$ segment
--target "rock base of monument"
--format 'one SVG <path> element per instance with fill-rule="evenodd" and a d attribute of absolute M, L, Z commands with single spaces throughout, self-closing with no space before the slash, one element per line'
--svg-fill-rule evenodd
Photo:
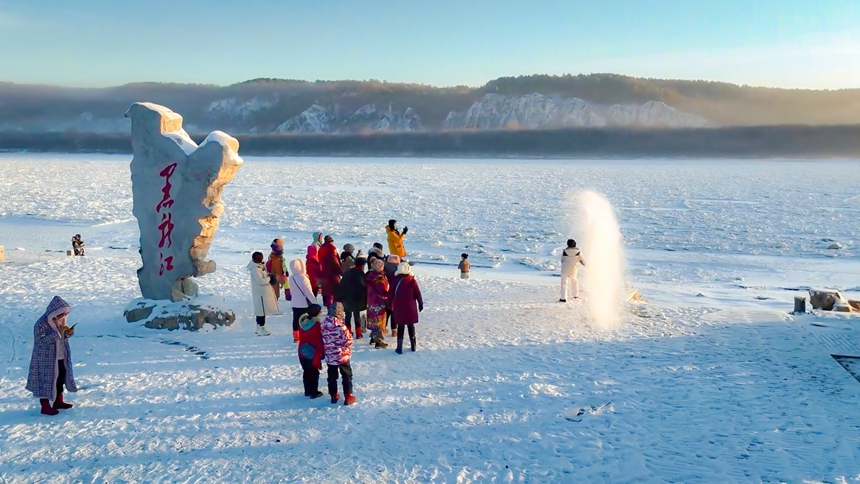
<path fill-rule="evenodd" d="M 141 298 L 133 300 L 125 309 L 124 316 L 129 323 L 143 322 L 145 327 L 155 329 L 166 329 L 170 330 L 183 329 L 195 331 L 203 328 L 207 324 L 217 327 L 222 326 L 230 326 L 235 320 L 235 313 L 226 307 L 223 299 L 210 296 L 204 296 L 173 302 L 169 300 L 154 300 Z"/>

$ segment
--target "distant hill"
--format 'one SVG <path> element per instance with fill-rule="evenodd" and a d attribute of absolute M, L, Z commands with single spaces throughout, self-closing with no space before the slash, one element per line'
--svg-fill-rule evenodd
<path fill-rule="evenodd" d="M 719 82 L 647 79 L 608 74 L 568 76 L 541 75 L 498 78 L 478 88 L 464 87 L 439 88 L 425 85 L 388 83 L 377 81 L 309 81 L 274 79 L 256 79 L 225 87 L 196 84 L 139 83 L 108 88 L 86 89 L 0 83 L 0 131 L 127 133 L 128 121 L 122 116 L 132 102 L 147 101 L 163 104 L 184 116 L 186 130 L 193 133 L 220 129 L 236 134 L 307 134 L 458 130 L 595 128 L 610 127 L 682 128 L 769 125 L 823 125 L 860 124 L 860 89 L 832 90 L 804 90 L 748 87 Z"/>

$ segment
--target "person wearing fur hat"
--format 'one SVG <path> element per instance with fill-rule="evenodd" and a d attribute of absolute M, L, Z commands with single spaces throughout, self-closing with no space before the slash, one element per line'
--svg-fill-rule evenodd
<path fill-rule="evenodd" d="M 355 266 L 356 257 L 354 254 L 354 246 L 351 244 L 347 244 L 343 246 L 343 250 L 340 255 L 340 260 L 342 273 L 345 274 L 349 270 Z"/>
<path fill-rule="evenodd" d="M 254 306 L 254 313 L 256 317 L 257 327 L 256 334 L 263 336 L 267 336 L 271 334 L 265 327 L 266 319 L 266 315 L 279 312 L 278 301 L 275 295 L 274 289 L 270 283 L 270 276 L 266 270 L 263 260 L 263 254 L 255 251 L 252 255 L 252 260 L 247 266 L 250 276 L 252 301 Z"/>
<path fill-rule="evenodd" d="M 397 229 L 397 221 L 393 219 L 390 219 L 386 228 L 390 254 L 396 255 L 402 258 L 407 256 L 403 241 L 408 231 L 408 227 L 404 227 L 402 233 Z"/>
<path fill-rule="evenodd" d="M 420 289 L 408 263 L 401 263 L 397 270 L 397 280 L 392 290 L 392 301 L 393 321 L 398 324 L 396 353 L 402 354 L 404 332 L 408 330 L 412 352 L 417 350 L 414 324 L 418 323 L 418 313 L 422 311 L 424 304 Z"/>
<path fill-rule="evenodd" d="M 49 304 L 45 312 L 36 322 L 34 328 L 34 343 L 26 387 L 40 402 L 42 415 L 57 415 L 61 409 L 70 409 L 74 405 L 64 402 L 63 397 L 64 387 L 71 392 L 77 391 L 72 369 L 71 351 L 68 339 L 74 335 L 74 326 L 68 328 L 66 319 L 72 307 L 60 297 L 56 295 Z"/>
<path fill-rule="evenodd" d="M 374 260 L 385 260 L 385 256 L 383 252 L 383 247 L 381 243 L 374 243 L 367 256 L 367 266 L 369 271 Z"/>
<path fill-rule="evenodd" d="M 325 349 L 322 337 L 320 316 L 321 308 L 318 304 L 312 304 L 307 309 L 307 313 L 302 315 L 299 320 L 298 354 L 303 373 L 304 395 L 313 399 L 321 397 L 323 393 L 318 389 L 320 372 L 322 368 L 322 360 L 325 353 Z"/>
<path fill-rule="evenodd" d="M 375 259 L 371 265 L 371 269 L 365 276 L 365 281 L 367 293 L 367 326 L 371 331 L 371 336 L 370 343 L 376 345 L 376 348 L 386 348 L 388 345 L 384 342 L 388 309 L 389 289 L 390 288 L 388 280 L 384 273 L 384 264 L 380 259 Z"/>
<path fill-rule="evenodd" d="M 576 247 L 576 243 L 574 239 L 567 240 L 567 247 L 563 250 L 561 260 L 561 296 L 559 302 L 566 302 L 568 293 L 572 291 L 574 299 L 579 297 L 579 288 L 577 278 L 579 267 L 585 265 L 584 260 L 579 249 Z"/>
<path fill-rule="evenodd" d="M 322 285 L 323 303 L 327 307 L 334 303 L 337 289 L 343 274 L 339 254 L 337 249 L 331 236 L 325 236 L 324 243 L 319 252 L 319 259 L 322 271 Z"/>
<path fill-rule="evenodd" d="M 305 267 L 312 286 L 313 288 L 314 296 L 318 296 L 322 282 L 322 269 L 319 257 L 318 252 L 323 243 L 323 234 L 320 232 L 314 232 L 313 237 L 314 243 L 307 248 L 306 262 Z"/>
<path fill-rule="evenodd" d="M 344 312 L 342 303 L 336 303 L 329 307 L 328 315 L 322 322 L 321 329 L 325 355 L 325 359 L 327 364 L 328 388 L 332 404 L 337 403 L 340 397 L 337 391 L 338 373 L 341 377 L 345 396 L 344 405 L 352 405 L 356 400 L 353 394 L 352 369 L 350 364 L 353 341 L 351 333 L 344 324 Z"/>
<path fill-rule="evenodd" d="M 287 280 L 288 273 L 284 256 L 283 239 L 274 239 L 271 245 L 271 252 L 266 263 L 266 269 L 269 273 L 271 277 L 270 282 L 275 292 L 276 299 L 280 299 L 280 290 L 284 285 Z"/>

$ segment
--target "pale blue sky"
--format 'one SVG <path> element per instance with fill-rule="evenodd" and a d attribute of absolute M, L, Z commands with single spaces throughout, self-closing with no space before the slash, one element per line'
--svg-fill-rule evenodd
<path fill-rule="evenodd" d="M 860 0 L 633 0 L 427 1 L 151 0 L 0 0 L 0 81 L 85 86 L 106 86 L 138 81 L 153 81 L 228 84 L 258 77 L 306 79 L 374 79 L 442 85 L 479 85 L 501 76 L 541 73 L 553 74 L 607 72 L 650 77 L 718 80 L 768 86 L 823 88 L 860 87 Z"/>

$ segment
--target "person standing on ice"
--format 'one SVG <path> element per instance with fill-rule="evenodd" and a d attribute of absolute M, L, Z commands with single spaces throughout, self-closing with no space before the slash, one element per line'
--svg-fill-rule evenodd
<path fill-rule="evenodd" d="M 561 296 L 559 302 L 567 302 L 567 296 L 571 288 L 575 299 L 579 297 L 579 288 L 577 278 L 580 265 L 585 266 L 584 260 L 579 249 L 576 247 L 576 243 L 574 239 L 567 240 L 567 247 L 563 250 L 561 260 Z"/>
<path fill-rule="evenodd" d="M 407 255 L 403 241 L 408 231 L 408 227 L 404 227 L 402 234 L 397 227 L 397 221 L 393 219 L 388 221 L 388 225 L 386 229 L 390 255 L 396 255 L 404 259 Z"/>
<path fill-rule="evenodd" d="M 276 299 L 280 299 L 280 290 L 286 281 L 288 276 L 285 259 L 282 252 L 284 252 L 282 239 L 274 239 L 271 245 L 271 252 L 268 260 L 266 264 L 266 269 L 272 277 L 270 281 L 276 295 Z"/>
<path fill-rule="evenodd" d="M 305 262 L 300 259 L 296 259 L 290 262 L 291 275 L 289 277 L 288 282 L 291 289 L 291 304 L 293 316 L 293 332 L 294 342 L 299 342 L 300 320 L 301 316 L 308 312 L 308 308 L 316 304 L 316 300 L 310 280 L 306 272 L 305 266 Z"/>
<path fill-rule="evenodd" d="M 84 256 L 84 242 L 82 239 L 80 234 L 75 234 L 71 240 L 73 247 L 73 252 L 75 256 Z"/>
<path fill-rule="evenodd" d="M 321 397 L 323 393 L 318 390 L 320 372 L 322 368 L 322 361 L 325 351 L 322 335 L 320 318 L 321 308 L 318 304 L 312 304 L 307 309 L 307 313 L 302 315 L 299 320 L 299 328 L 298 351 L 300 363 L 303 369 L 304 396 L 314 399 Z"/>
<path fill-rule="evenodd" d="M 460 279 L 469 279 L 470 275 L 470 263 L 468 260 L 468 254 L 464 252 L 461 256 L 461 260 L 457 268 L 460 270 Z"/>
<path fill-rule="evenodd" d="M 323 244 L 323 234 L 320 232 L 313 232 L 314 243 L 307 248 L 306 262 L 305 267 L 313 289 L 313 293 L 315 297 L 319 294 L 322 282 L 322 270 L 318 254 L 320 248 Z"/>
<path fill-rule="evenodd" d="M 334 303 L 337 289 L 342 277 L 343 272 L 341 266 L 340 256 L 331 236 L 325 236 L 325 242 L 319 250 L 318 255 L 322 271 L 322 283 L 323 303 L 327 307 Z"/>
<path fill-rule="evenodd" d="M 389 301 L 389 286 L 388 279 L 384 273 L 384 264 L 382 260 L 374 258 L 371 269 L 365 276 L 365 282 L 367 294 L 367 326 L 371 331 L 370 343 L 375 345 L 376 348 L 386 348 L 388 345 L 384 342 Z"/>
<path fill-rule="evenodd" d="M 415 331 L 415 324 L 419 323 L 418 313 L 423 311 L 423 299 L 418 284 L 413 275 L 409 264 L 405 262 L 399 265 L 397 271 L 397 279 L 392 288 L 392 321 L 398 325 L 397 336 L 397 346 L 396 353 L 402 354 L 404 333 L 408 329 L 411 348 L 412 352 L 417 351 Z"/>
<path fill-rule="evenodd" d="M 345 398 L 344 405 L 352 405 L 356 400 L 353 394 L 352 371 L 350 363 L 353 340 L 351 333 L 344 324 L 344 311 L 342 303 L 336 303 L 329 307 L 328 315 L 323 321 L 321 328 L 327 367 L 328 390 L 331 397 L 331 403 L 336 404 L 340 398 L 337 392 L 338 373 L 341 377 Z"/>
<path fill-rule="evenodd" d="M 270 276 L 266 270 L 263 260 L 263 254 L 255 251 L 252 255 L 252 261 L 248 264 L 247 268 L 250 274 L 250 278 L 252 299 L 257 326 L 256 334 L 263 336 L 267 336 L 271 334 L 265 327 L 266 321 L 266 315 L 279 312 L 278 301 L 275 296 L 275 292 L 270 283 Z"/>
<path fill-rule="evenodd" d="M 393 254 L 387 255 L 384 260 L 384 272 L 387 278 L 390 289 L 393 288 L 395 283 L 397 270 L 401 262 L 405 262 L 398 256 Z M 389 297 L 387 309 L 387 320 L 388 324 L 391 329 L 391 336 L 396 338 L 398 329 L 397 323 L 393 320 L 394 316 L 391 306 L 391 300 Z"/>
<path fill-rule="evenodd" d="M 348 330 L 352 331 L 352 321 L 355 320 L 355 335 L 356 339 L 362 339 L 361 312 L 367 310 L 367 290 L 364 278 L 365 258 L 358 258 L 355 262 L 355 266 L 347 271 L 344 275 L 338 288 L 338 301 L 343 303 L 346 316 L 345 323 Z"/>
<path fill-rule="evenodd" d="M 344 274 L 349 270 L 355 267 L 356 256 L 353 254 L 355 250 L 353 244 L 345 244 L 342 252 L 340 255 L 340 260 L 342 272 Z"/>
<path fill-rule="evenodd" d="M 66 320 L 71 308 L 61 297 L 55 295 L 45 312 L 37 321 L 34 327 L 34 344 L 26 387 L 40 402 L 42 415 L 57 415 L 60 409 L 69 409 L 74 406 L 63 401 L 63 387 L 74 393 L 77 389 L 73 376 L 71 354 L 68 338 L 74 335 L 74 327 L 67 327 Z M 53 399 L 53 406 L 49 403 Z"/>

